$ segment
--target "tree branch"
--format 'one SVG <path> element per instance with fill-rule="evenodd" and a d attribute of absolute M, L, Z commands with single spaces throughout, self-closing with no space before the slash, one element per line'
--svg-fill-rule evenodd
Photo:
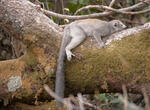
<path fill-rule="evenodd" d="M 115 4 L 116 0 L 112 0 L 110 4 L 109 3 L 109 7 L 111 7 Z"/>
<path fill-rule="evenodd" d="M 100 9 L 98 10 L 103 9 L 117 13 L 126 14 L 130 15 L 141 14 L 145 13 L 150 12 L 150 9 L 143 10 L 141 11 L 131 12 L 125 11 L 121 9 L 115 9 L 107 6 L 99 5 L 91 5 L 81 8 L 75 12 L 75 14 L 76 16 L 79 12 L 84 11 L 90 9 Z"/>
<path fill-rule="evenodd" d="M 102 17 L 107 16 L 115 13 L 117 12 L 114 12 L 110 11 L 112 12 L 107 12 L 97 13 L 86 15 L 76 16 L 64 15 L 52 12 L 53 11 L 49 11 L 42 9 L 41 10 L 42 12 L 48 16 L 50 16 L 51 18 L 51 16 L 63 19 L 78 19 L 93 18 L 100 17 L 104 16 Z M 124 14 L 126 10 L 127 11 L 130 11 L 135 9 L 143 7 L 148 4 L 150 4 L 150 0 L 146 0 L 143 2 L 141 2 L 129 7 L 120 9 L 116 10 L 118 9 L 113 9 L 119 13 L 123 12 Z M 88 9 L 88 7 L 93 7 L 92 5 L 84 7 L 86 9 Z M 138 14 L 136 12 L 132 12 L 132 14 Z M 93 6 L 98 8 L 100 6 L 97 5 L 95 6 Z M 106 6 L 101 6 L 101 7 L 105 7 L 107 10 Z M 107 9 L 112 9 L 114 8 L 110 8 L 110 7 Z M 149 10 L 146 10 L 146 12 L 149 12 Z M 80 11 L 82 9 L 81 7 Z M 139 12 L 142 13 L 144 12 Z M 126 13 L 129 13 L 127 12 Z"/>

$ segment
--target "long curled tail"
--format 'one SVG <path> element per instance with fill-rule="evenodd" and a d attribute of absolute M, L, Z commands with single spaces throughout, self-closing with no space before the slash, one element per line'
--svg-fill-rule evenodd
<path fill-rule="evenodd" d="M 66 27 L 64 30 L 64 35 L 62 40 L 61 47 L 59 53 L 59 57 L 57 63 L 56 77 L 55 86 L 55 91 L 56 95 L 62 98 L 64 98 L 64 94 L 65 80 L 65 64 L 66 54 L 65 49 L 70 40 L 69 31 L 69 27 Z M 56 105 L 57 107 L 61 107 L 64 105 L 58 100 L 56 100 Z"/>

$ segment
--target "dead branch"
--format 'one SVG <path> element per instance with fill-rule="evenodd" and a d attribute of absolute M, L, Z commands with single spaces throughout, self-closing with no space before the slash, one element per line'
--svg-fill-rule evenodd
<path fill-rule="evenodd" d="M 109 7 L 113 7 L 114 3 L 115 5 L 116 0 L 112 0 L 110 4 L 109 3 Z"/>
<path fill-rule="evenodd" d="M 121 96 L 119 96 L 119 98 L 121 101 L 122 102 L 125 104 L 126 102 L 128 106 L 127 107 L 128 109 L 137 110 L 143 110 L 141 107 L 137 106 L 133 103 L 128 102 L 130 101 L 125 101 L 127 100 L 123 97 Z"/>
<path fill-rule="evenodd" d="M 119 10 L 115 9 L 105 6 L 101 5 L 101 6 L 98 5 L 94 6 L 96 5 L 92 6 L 94 5 L 87 6 L 78 10 L 75 14 L 76 14 L 81 11 L 89 9 L 93 7 L 93 8 L 97 8 L 95 7 L 99 8 L 99 7 L 110 10 L 112 12 L 93 13 L 95 14 L 84 15 L 76 16 L 64 15 L 52 12 L 53 11 L 48 11 L 44 9 L 41 9 L 42 12 L 48 16 L 52 17 L 51 16 L 58 18 L 65 19 L 78 19 L 93 18 L 100 17 L 104 16 L 102 17 L 106 16 L 116 13 L 121 13 L 125 14 L 130 13 L 126 11 L 128 11 L 135 10 L 133 9 L 141 8 L 147 5 L 148 4 L 150 4 L 150 0 L 144 0 L 144 2 L 140 2 L 132 6 L 126 8 L 118 9 Z M 138 12 L 131 12 L 131 14 L 139 14 L 147 12 L 148 12 L 150 11 L 149 9 L 147 10 L 141 11 L 137 13 Z"/>
<path fill-rule="evenodd" d="M 83 103 L 83 99 L 81 94 L 79 92 L 78 97 L 79 102 L 78 100 L 79 104 L 80 110 L 85 110 Z"/>
<path fill-rule="evenodd" d="M 55 94 L 56 93 L 52 91 L 48 86 L 48 84 L 47 86 L 45 83 L 44 88 L 48 93 L 48 94 L 54 98 L 55 99 L 61 102 L 62 103 L 70 110 L 73 108 L 76 109 L 74 108 L 78 108 L 72 104 L 71 103 L 69 100 L 66 101 L 60 97 Z"/>
<path fill-rule="evenodd" d="M 78 108 L 80 110 L 85 110 L 84 105 L 86 105 L 96 110 L 102 110 L 100 108 L 95 105 L 92 104 L 84 101 L 82 96 L 79 92 L 77 100 L 76 97 L 75 99 L 73 95 L 72 98 L 64 99 L 61 98 L 55 94 L 56 93 L 52 91 L 48 86 L 49 85 L 46 85 L 45 83 L 44 88 L 48 93 L 48 94 L 54 98 L 54 99 L 58 100 L 65 105 L 68 109 L 68 110 L 77 109 Z M 75 102 L 76 103 L 77 101 L 77 104 L 72 104 L 71 101 Z"/>
<path fill-rule="evenodd" d="M 150 110 L 149 99 L 148 94 L 147 96 L 146 89 L 144 88 L 142 88 L 142 92 L 144 97 L 145 105 L 146 110 Z"/>
<path fill-rule="evenodd" d="M 128 99 L 127 90 L 125 85 L 123 85 L 122 88 L 124 96 L 124 110 L 129 110 L 127 109 L 128 105 Z"/>
<path fill-rule="evenodd" d="M 58 100 L 62 103 L 65 104 L 64 99 L 63 99 L 55 94 L 48 86 L 48 84 L 47 86 L 45 83 L 44 88 L 49 94 L 51 96 L 57 100 Z"/>
<path fill-rule="evenodd" d="M 143 14 L 149 12 L 150 12 L 150 9 L 148 9 L 140 11 L 132 12 L 126 11 L 119 9 L 115 9 L 107 6 L 99 5 L 91 5 L 81 8 L 75 12 L 75 16 L 76 15 L 80 12 L 83 11 L 90 9 L 100 9 L 98 10 L 103 9 L 117 13 L 124 14 L 132 15 L 139 14 Z"/>

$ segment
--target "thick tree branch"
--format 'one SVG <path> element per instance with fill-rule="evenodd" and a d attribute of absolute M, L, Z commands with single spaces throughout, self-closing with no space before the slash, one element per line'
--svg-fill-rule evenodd
<path fill-rule="evenodd" d="M 60 46 L 60 37 L 57 37 L 62 35 L 59 30 L 58 26 L 36 8 L 36 6 L 30 3 L 26 0 L 1 0 L 0 5 L 0 27 L 5 29 L 13 38 L 18 40 L 18 36 L 15 34 L 11 34 L 12 31 L 21 34 L 19 41 L 26 45 L 26 54 L 25 54 L 19 58 L 7 61 L 0 62 L 0 81 L 2 84 L 0 87 L 0 100 L 2 95 L 7 97 L 9 95 L 26 102 L 32 103 L 36 96 L 37 98 L 42 97 L 42 99 L 47 99 L 48 97 L 41 89 L 42 85 L 46 83 L 53 89 L 54 87 L 55 77 L 54 79 L 55 72 L 58 53 Z M 111 35 L 109 40 L 106 41 L 107 47 L 103 49 L 99 48 L 95 42 L 89 38 L 80 46 L 73 51 L 77 56 L 70 62 L 66 62 L 66 95 L 71 94 L 69 93 L 75 94 L 79 92 L 84 93 L 93 93 L 95 89 L 101 92 L 122 92 L 122 84 L 126 84 L 128 90 L 132 93 L 141 93 L 141 88 L 145 87 L 148 92 L 148 96 L 150 96 L 150 80 L 148 76 L 150 76 L 150 68 L 149 70 L 150 60 L 150 40 L 149 36 L 150 30 L 150 23 L 145 24 L 145 25 L 128 29 L 118 33 Z M 141 2 L 138 6 L 141 7 L 145 6 L 145 3 Z M 138 5 L 135 5 L 127 9 L 133 9 Z M 104 12 L 107 14 L 111 14 L 113 12 Z M 120 41 L 111 42 L 114 40 L 122 40 Z M 123 39 L 121 39 L 126 36 L 129 36 Z"/>

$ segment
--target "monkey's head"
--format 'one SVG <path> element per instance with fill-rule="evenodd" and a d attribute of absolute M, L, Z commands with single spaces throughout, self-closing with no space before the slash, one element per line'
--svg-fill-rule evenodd
<path fill-rule="evenodd" d="M 120 31 L 126 28 L 127 26 L 122 23 L 121 21 L 117 20 L 113 20 L 109 22 L 109 24 L 111 28 L 112 33 L 119 31 Z"/>

